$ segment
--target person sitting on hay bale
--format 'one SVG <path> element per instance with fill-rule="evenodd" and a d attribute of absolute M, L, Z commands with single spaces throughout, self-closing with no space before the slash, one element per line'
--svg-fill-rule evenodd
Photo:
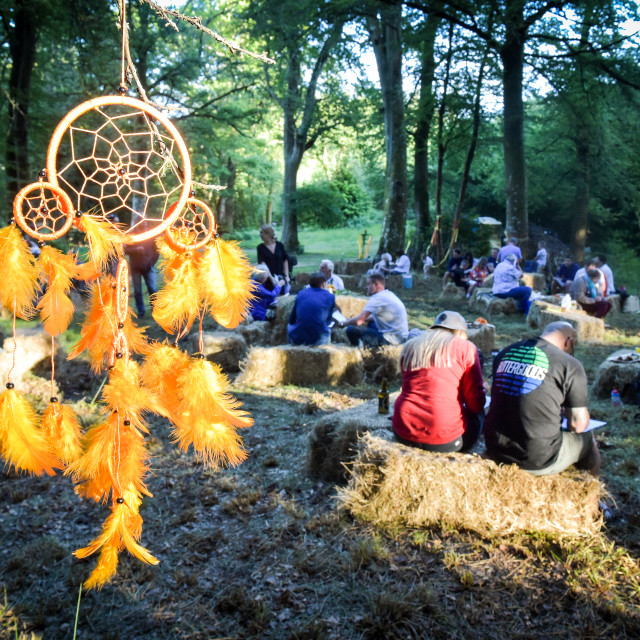
<path fill-rule="evenodd" d="M 393 266 L 393 268 L 390 272 L 390 274 L 394 274 L 401 275 L 410 273 L 411 265 L 410 259 L 403 250 L 398 250 L 396 253 L 396 261 Z"/>
<path fill-rule="evenodd" d="M 392 292 L 386 289 L 385 278 L 383 274 L 373 273 L 367 277 L 367 292 L 371 296 L 361 313 L 344 321 L 340 326 L 347 327 L 347 337 L 353 346 L 367 346 L 372 347 L 401 344 L 406 340 L 409 332 L 406 308 L 400 299 Z"/>
<path fill-rule="evenodd" d="M 269 271 L 267 265 L 258 265 L 251 278 L 256 282 L 257 285 L 254 291 L 255 298 L 251 302 L 248 310 L 253 320 L 262 321 L 275 319 L 275 307 L 277 304 L 277 299 L 280 294 L 285 283 L 283 279 L 276 281 Z"/>
<path fill-rule="evenodd" d="M 384 253 L 379 257 L 381 258 L 378 262 L 377 261 L 369 272 L 370 273 L 380 273 L 385 275 L 391 270 L 392 266 L 392 257 L 390 253 Z"/>
<path fill-rule="evenodd" d="M 462 254 L 460 249 L 454 248 L 450 257 L 447 263 L 446 271 L 443 278 L 443 289 L 449 281 L 453 279 L 453 274 L 455 269 L 459 267 L 462 261 Z"/>
<path fill-rule="evenodd" d="M 328 259 L 323 259 L 318 270 L 325 275 L 327 288 L 333 293 L 336 291 L 343 291 L 345 288 L 342 278 L 334 273 L 334 263 Z"/>
<path fill-rule="evenodd" d="M 511 253 L 506 255 L 503 261 L 499 263 L 494 271 L 494 278 L 492 292 L 496 297 L 503 298 L 515 298 L 519 311 L 526 314 L 530 306 L 530 298 L 532 291 L 531 287 L 523 286 L 519 286 L 519 282 L 522 272 L 516 265 L 517 258 L 515 254 Z"/>
<path fill-rule="evenodd" d="M 572 299 L 576 300 L 587 313 L 598 318 L 604 318 L 611 309 L 612 306 L 603 293 L 606 289 L 606 281 L 599 270 L 595 268 L 588 268 L 585 273 L 579 274 L 572 283 L 569 292 Z"/>
<path fill-rule="evenodd" d="M 396 439 L 404 444 L 435 452 L 469 451 L 477 441 L 482 427 L 485 392 L 479 355 L 476 346 L 467 340 L 467 323 L 462 315 L 453 311 L 444 311 L 437 316 L 431 329 L 408 341 L 403 347 L 400 360 L 402 375 L 402 390 L 395 403 L 392 423 Z"/>
<path fill-rule="evenodd" d="M 287 329 L 289 344 L 296 345 L 318 346 L 328 344 L 331 337 L 331 331 L 328 324 L 335 307 L 335 295 L 328 291 L 326 285 L 326 277 L 321 271 L 310 275 L 309 287 L 300 291 L 297 295 L 289 317 Z"/>
<path fill-rule="evenodd" d="M 497 258 L 498 263 L 504 261 L 508 255 L 514 255 L 518 262 L 523 260 L 522 252 L 520 248 L 517 244 L 517 238 L 513 237 L 510 237 L 505 245 L 501 247 L 498 253 Z"/>
<path fill-rule="evenodd" d="M 600 471 L 600 454 L 592 434 L 585 431 L 589 423 L 589 412 L 587 406 L 587 378 L 582 363 L 572 356 L 577 333 L 569 322 L 555 321 L 546 326 L 540 338 L 524 340 L 503 349 L 494 359 L 490 409 L 484 423 L 485 441 L 489 457 L 499 463 L 513 463 L 530 473 L 538 476 L 558 473 L 573 465 L 594 475 Z M 568 430 L 560 428 L 563 410 L 566 417 Z"/>
<path fill-rule="evenodd" d="M 567 256 L 558 271 L 551 284 L 551 294 L 567 293 L 579 269 L 572 256 Z"/>

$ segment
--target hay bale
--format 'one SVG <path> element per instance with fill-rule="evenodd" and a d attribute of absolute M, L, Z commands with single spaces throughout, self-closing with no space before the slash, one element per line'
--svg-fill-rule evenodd
<path fill-rule="evenodd" d="M 482 315 L 510 315 L 518 313 L 517 305 L 513 298 L 499 298 L 494 296 L 491 292 L 481 288 L 476 288 L 473 293 L 469 301 L 471 309 Z"/>
<path fill-rule="evenodd" d="M 17 384 L 22 380 L 23 376 L 41 362 L 50 360 L 51 354 L 51 338 L 42 328 L 18 328 L 16 332 L 16 349 L 14 358 L 14 341 L 12 336 L 5 337 L 0 350 L 0 374 L 5 383 L 9 372 L 12 368 L 12 381 Z"/>
<path fill-rule="evenodd" d="M 604 491 L 599 481 L 585 473 L 571 472 L 545 477 L 535 477 L 513 465 L 498 465 L 489 460 L 466 454 L 434 454 L 386 440 L 367 433 L 360 439 L 348 486 L 338 490 L 338 502 L 360 520 L 386 525 L 417 527 L 443 526 L 474 531 L 487 535 L 536 530 L 553 534 L 580 536 L 593 535 L 600 530 L 602 523 L 598 502 Z"/>
<path fill-rule="evenodd" d="M 287 325 L 291 310 L 295 301 L 295 296 L 289 295 L 279 297 L 274 320 L 270 321 L 270 325 L 271 329 L 269 337 L 270 344 L 287 344 Z"/>
<path fill-rule="evenodd" d="M 336 295 L 336 305 L 341 311 L 341 312 L 345 317 L 350 318 L 359 315 L 364 309 L 368 301 L 368 297 L 344 295 Z"/>
<path fill-rule="evenodd" d="M 389 418 L 393 413 L 393 404 L 399 394 L 395 393 L 390 395 L 390 413 L 386 415 L 378 414 L 378 400 L 371 400 L 351 409 L 335 412 L 316 421 L 308 438 L 307 470 L 310 474 L 330 482 L 344 482 L 348 476 L 346 467 L 356 456 L 358 438 L 365 433 L 372 432 L 381 438 L 392 439 L 393 435 Z"/>
<path fill-rule="evenodd" d="M 629 295 L 626 299 L 624 303 L 622 311 L 625 313 L 636 313 L 640 312 L 640 297 L 633 295 Z"/>
<path fill-rule="evenodd" d="M 245 356 L 247 352 L 247 344 L 242 335 L 231 331 L 215 331 L 211 332 L 203 332 L 202 336 L 203 344 L 203 354 L 211 361 L 217 364 L 226 372 L 238 372 L 240 369 L 240 362 Z M 199 333 L 194 333 L 189 336 L 190 348 L 193 353 L 199 352 Z"/>
<path fill-rule="evenodd" d="M 612 306 L 610 312 L 611 313 L 621 313 L 622 307 L 621 298 L 619 294 L 612 294 L 607 297 L 609 302 L 610 302 Z"/>
<path fill-rule="evenodd" d="M 359 291 L 361 288 L 361 284 L 362 275 L 341 275 L 344 285 L 346 290 L 353 291 Z"/>
<path fill-rule="evenodd" d="M 309 283 L 310 278 L 310 274 L 306 272 L 300 272 L 295 275 L 296 286 L 297 285 L 299 289 L 306 287 Z"/>
<path fill-rule="evenodd" d="M 602 342 L 605 330 L 603 320 L 588 315 L 581 311 L 564 311 L 559 307 L 548 307 L 540 311 L 540 326 L 544 327 L 551 322 L 558 321 L 565 321 L 570 323 L 576 330 L 578 340 L 582 342 Z"/>
<path fill-rule="evenodd" d="M 386 276 L 385 283 L 386 288 L 393 290 L 399 290 L 404 287 L 403 282 L 403 276 L 400 274 L 390 274 Z"/>
<path fill-rule="evenodd" d="M 252 321 L 245 324 L 243 323 L 239 325 L 238 330 L 249 347 L 254 346 L 260 346 L 269 344 L 270 340 L 270 322 L 266 321 Z"/>
<path fill-rule="evenodd" d="M 488 289 L 492 289 L 493 285 L 494 275 L 495 274 L 491 273 L 484 279 L 482 283 L 481 288 Z"/>
<path fill-rule="evenodd" d="M 462 300 L 466 298 L 466 293 L 465 288 L 459 287 L 452 283 L 447 283 L 443 288 L 441 293 L 438 298 L 438 301 L 441 302 L 448 300 L 455 299 Z"/>
<path fill-rule="evenodd" d="M 383 378 L 395 382 L 400 382 L 401 378 L 400 365 L 400 356 L 403 345 L 387 345 L 374 349 L 367 349 L 363 351 L 363 361 L 367 379 L 376 382 L 381 382 Z"/>
<path fill-rule="evenodd" d="M 600 398 L 608 398 L 614 388 L 618 389 L 621 395 L 625 395 L 625 387 L 634 383 L 640 376 L 640 359 L 636 359 L 638 354 L 633 350 L 627 349 L 622 349 L 614 352 L 604 361 L 598 367 L 592 389 L 596 396 Z"/>
<path fill-rule="evenodd" d="M 532 302 L 527 318 L 527 324 L 533 328 L 541 328 L 541 311 L 548 308 L 561 308 L 554 302 L 547 302 L 541 299 L 537 299 Z"/>
<path fill-rule="evenodd" d="M 521 277 L 520 280 L 523 286 L 528 286 L 534 291 L 542 291 L 546 289 L 546 281 L 544 275 L 541 273 L 530 273 L 524 272 Z"/>
<path fill-rule="evenodd" d="M 301 386 L 327 385 L 332 386 L 343 384 L 359 385 L 363 382 L 364 370 L 361 350 L 341 345 L 329 345 L 318 347 L 281 345 L 273 347 L 253 347 L 241 365 L 242 371 L 236 380 L 241 383 L 256 386 L 273 386 L 281 384 L 293 384 Z"/>
<path fill-rule="evenodd" d="M 495 343 L 495 326 L 491 324 L 474 324 L 468 328 L 467 333 L 468 340 L 476 345 L 480 352 L 482 352 L 484 356 L 488 357 L 494 349 Z"/>
<path fill-rule="evenodd" d="M 347 261 L 343 270 L 346 275 L 357 275 L 366 274 L 368 270 L 372 267 L 372 263 L 367 260 L 356 260 L 352 261 Z"/>

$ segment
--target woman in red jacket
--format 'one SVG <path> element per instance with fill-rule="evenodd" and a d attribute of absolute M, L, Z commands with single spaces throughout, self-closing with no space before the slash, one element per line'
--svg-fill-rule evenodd
<path fill-rule="evenodd" d="M 437 316 L 431 328 L 405 344 L 401 354 L 402 390 L 395 403 L 392 423 L 397 440 L 405 444 L 436 452 L 468 451 L 476 442 L 480 433 L 484 414 L 485 392 L 479 355 L 475 345 L 467 341 L 467 323 L 459 313 L 445 310 Z"/>

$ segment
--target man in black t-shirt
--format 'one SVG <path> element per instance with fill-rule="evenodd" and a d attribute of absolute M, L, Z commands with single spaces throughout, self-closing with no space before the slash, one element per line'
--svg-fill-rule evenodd
<path fill-rule="evenodd" d="M 495 462 L 516 464 L 534 475 L 547 475 L 558 473 L 572 465 L 598 475 L 600 467 L 600 455 L 592 433 L 585 433 L 589 420 L 587 401 L 587 378 L 582 364 L 572 356 L 576 335 L 575 329 L 568 322 L 553 322 L 546 327 L 540 338 L 520 341 L 502 350 L 494 359 L 490 409 L 484 424 L 486 446 L 489 455 Z M 561 430 L 562 410 L 567 418 L 568 430 Z"/>

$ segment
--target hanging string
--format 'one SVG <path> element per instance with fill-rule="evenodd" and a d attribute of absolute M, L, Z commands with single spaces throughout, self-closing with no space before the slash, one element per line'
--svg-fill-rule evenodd
<path fill-rule="evenodd" d="M 55 376 L 55 343 L 54 336 L 51 336 L 51 397 L 55 397 L 54 374 Z"/>
<path fill-rule="evenodd" d="M 121 78 L 121 82 L 120 84 L 123 89 L 126 89 L 125 80 L 126 82 L 126 31 L 127 27 L 126 22 L 126 0 L 121 0 L 120 7 L 121 5 Z"/>

